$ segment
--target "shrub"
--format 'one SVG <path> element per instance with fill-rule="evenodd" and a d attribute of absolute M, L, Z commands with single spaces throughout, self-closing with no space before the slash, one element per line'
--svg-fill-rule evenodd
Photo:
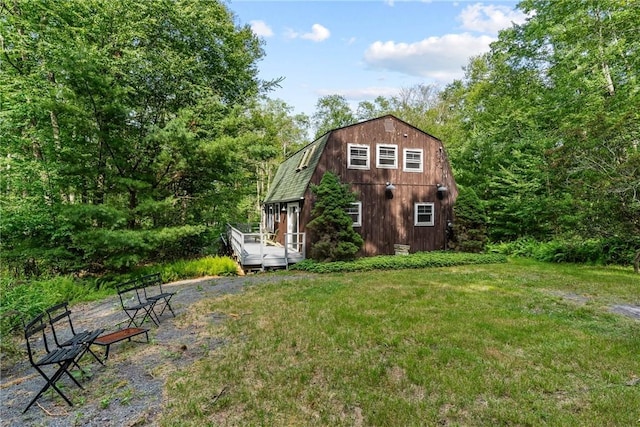
<path fill-rule="evenodd" d="M 358 271 L 383 270 L 391 270 L 415 268 L 446 267 L 461 265 L 479 264 L 502 263 L 507 261 L 506 256 L 499 254 L 481 254 L 436 251 L 432 252 L 421 252 L 403 256 L 387 255 L 363 258 L 349 262 L 340 261 L 336 262 L 321 263 L 308 259 L 293 265 L 291 269 L 319 273 L 349 272 Z"/>
<path fill-rule="evenodd" d="M 640 237 L 618 237 L 595 239 L 586 239 L 577 237 L 559 238 L 544 242 L 540 242 L 528 237 L 509 242 L 503 242 L 486 246 L 489 251 L 506 255 L 527 257 L 546 262 L 563 262 L 597 264 L 608 264 L 629 265 L 633 263 L 634 253 L 640 246 Z"/>

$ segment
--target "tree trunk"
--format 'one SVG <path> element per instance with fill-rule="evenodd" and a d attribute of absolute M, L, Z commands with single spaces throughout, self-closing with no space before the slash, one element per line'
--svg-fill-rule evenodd
<path fill-rule="evenodd" d="M 137 191 L 134 189 L 129 188 L 129 212 L 130 218 L 128 221 L 128 228 L 132 230 L 135 229 L 136 225 L 136 219 L 134 213 L 134 211 L 137 206 Z"/>
<path fill-rule="evenodd" d="M 634 259 L 634 269 L 635 273 L 640 274 L 640 249 L 636 254 L 636 255 Z"/>

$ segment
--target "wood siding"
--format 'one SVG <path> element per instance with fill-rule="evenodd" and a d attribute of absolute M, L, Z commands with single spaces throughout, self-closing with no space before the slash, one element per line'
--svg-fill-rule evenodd
<path fill-rule="evenodd" d="M 445 249 L 447 221 L 453 221 L 452 205 L 457 195 L 457 191 L 448 160 L 441 141 L 399 120 L 387 117 L 333 131 L 311 180 L 312 184 L 318 184 L 326 171 L 334 171 L 344 183 L 348 183 L 362 205 L 362 226 L 354 228 L 362 235 L 365 243 L 360 255 L 368 256 L 394 253 L 394 244 L 410 245 L 410 252 Z M 369 170 L 348 169 L 348 144 L 369 145 Z M 397 160 L 395 169 L 377 168 L 376 164 L 377 144 L 397 145 Z M 414 203 L 434 203 L 434 226 L 414 226 Z M 423 173 L 403 171 L 405 148 L 423 150 Z M 301 227 L 310 220 L 311 203 L 304 203 L 301 214 Z M 392 192 L 393 198 L 388 198 L 385 190 L 387 181 L 396 187 Z M 439 183 L 449 189 L 439 197 L 437 189 Z M 308 191 L 304 201 L 312 201 L 313 195 Z"/>

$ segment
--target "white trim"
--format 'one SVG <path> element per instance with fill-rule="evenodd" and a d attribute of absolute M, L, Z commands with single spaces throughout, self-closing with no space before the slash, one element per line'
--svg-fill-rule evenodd
<path fill-rule="evenodd" d="M 368 145 L 356 144 L 347 144 L 347 163 L 348 161 L 347 167 L 350 169 L 355 169 L 370 170 L 370 148 Z M 352 155 L 351 151 L 353 149 L 366 150 L 366 157 L 360 154 L 352 159 Z M 361 161 L 363 160 L 367 163 L 363 165 L 359 164 L 352 164 L 352 160 L 359 160 Z"/>
<path fill-rule="evenodd" d="M 357 208 L 357 217 L 356 221 L 353 222 L 352 226 L 355 227 L 361 227 L 362 225 L 362 202 L 358 201 L 358 202 L 351 203 L 351 207 L 356 206 Z M 350 216 L 354 214 L 354 212 L 350 212 L 348 207 L 347 212 Z"/>
<path fill-rule="evenodd" d="M 417 148 L 405 148 L 403 151 L 403 171 L 408 172 L 417 172 L 421 173 L 424 169 L 423 165 L 424 163 L 424 153 L 423 149 Z M 407 156 L 409 152 L 418 153 L 420 158 L 419 161 L 419 168 L 409 168 L 406 163 L 415 163 L 415 159 L 410 162 L 407 161 Z"/>
<path fill-rule="evenodd" d="M 378 168 L 393 169 L 397 169 L 398 165 L 398 146 L 395 144 L 376 144 L 376 167 Z M 389 161 L 392 157 L 387 155 L 385 157 L 381 156 L 381 149 L 393 150 L 393 164 L 382 164 L 381 159 Z"/>
<path fill-rule="evenodd" d="M 414 204 L 414 226 L 435 226 L 435 208 L 434 203 L 420 202 Z M 420 215 L 430 215 L 430 221 L 419 221 L 419 209 L 422 208 L 426 208 L 430 208 L 430 213 L 426 212 L 420 213 Z"/>

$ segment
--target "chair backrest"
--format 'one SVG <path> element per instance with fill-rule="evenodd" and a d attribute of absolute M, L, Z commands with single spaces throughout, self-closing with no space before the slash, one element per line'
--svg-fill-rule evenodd
<path fill-rule="evenodd" d="M 145 298 L 148 296 L 148 293 L 152 295 L 155 294 L 162 294 L 162 279 L 160 273 L 154 273 L 147 275 L 143 276 L 139 279 L 141 284 L 141 286 L 144 292 Z M 148 288 L 158 286 L 158 290 L 154 291 L 148 291 Z"/>
<path fill-rule="evenodd" d="M 116 285 L 116 288 L 123 308 L 127 308 L 127 301 L 133 299 L 136 304 L 141 304 L 142 300 L 140 294 L 140 283 L 137 279 L 133 279 Z"/>
<path fill-rule="evenodd" d="M 64 336 L 70 338 L 76 335 L 71 318 L 71 312 L 68 308 L 68 302 L 63 302 L 51 307 L 46 310 L 52 330 L 54 339 L 58 347 L 65 341 L 61 335 L 63 332 L 60 323 L 66 319 L 69 326 L 70 333 L 64 333 Z M 56 323 L 59 327 L 56 331 Z"/>
<path fill-rule="evenodd" d="M 50 352 L 47 340 L 46 331 L 47 324 L 44 320 L 44 312 L 32 319 L 29 323 L 24 326 L 24 333 L 29 359 L 32 365 L 36 365 L 34 359 L 36 359 L 38 354 L 43 352 L 38 350 L 42 348 L 37 345 L 39 341 L 43 341 L 44 350 L 47 354 Z M 40 333 L 42 338 L 39 337 Z"/>

